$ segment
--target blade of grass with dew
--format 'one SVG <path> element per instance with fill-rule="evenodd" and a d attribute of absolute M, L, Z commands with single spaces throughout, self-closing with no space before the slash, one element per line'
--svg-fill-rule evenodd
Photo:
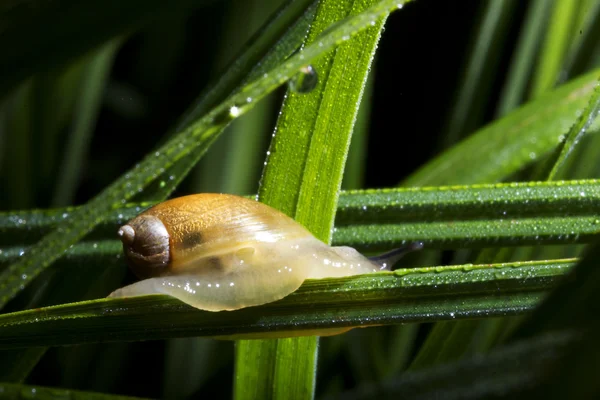
<path fill-rule="evenodd" d="M 3 4 L 0 10 L 0 25 L 3 29 L 0 45 L 4 50 L 0 55 L 0 65 L 4 66 L 3 73 L 0 79 L 0 93 L 4 93 L 29 76 L 37 72 L 44 71 L 67 62 L 119 35 L 134 31 L 160 17 L 164 13 L 175 10 L 179 11 L 209 4 L 208 0 L 182 0 L 167 2 L 156 0 L 140 0 L 124 3 L 118 0 L 105 0 L 81 2 L 73 0 L 46 1 L 36 0 L 29 2 L 17 1 Z M 36 49 L 36 51 L 23 51 L 23 49 Z"/>
<path fill-rule="evenodd" d="M 600 180 L 582 180 L 576 181 L 529 182 L 462 186 L 412 188 L 374 189 L 344 192 L 340 193 L 332 242 L 336 245 L 349 245 L 368 250 L 389 250 L 407 241 L 423 240 L 427 248 L 486 247 L 512 246 L 524 243 L 554 244 L 585 243 L 597 235 L 600 228 L 598 208 L 600 204 Z M 38 231 L 51 229 L 56 222 L 46 211 L 25 211 L 0 219 L 0 238 L 6 244 L 11 236 L 19 238 L 13 246 L 7 245 L 0 248 L 0 267 L 8 265 L 29 249 L 22 246 L 37 239 L 23 234 L 29 226 Z M 112 237 L 120 224 L 139 213 L 144 207 L 132 205 L 126 208 L 116 210 L 86 241 L 74 246 L 65 253 L 71 257 L 85 256 L 96 257 L 118 257 L 121 251 L 117 240 L 107 240 L 113 247 L 101 249 L 100 242 Z"/>
<path fill-rule="evenodd" d="M 481 18 L 481 22 L 477 33 L 471 37 L 476 38 L 458 87 L 458 93 L 448 121 L 443 141 L 443 148 L 449 147 L 470 133 L 480 125 L 484 102 L 479 99 L 487 98 L 491 89 L 493 72 L 498 66 L 497 59 L 505 39 L 508 35 L 506 33 L 517 2 L 506 1 L 481 3 L 484 8 Z"/>
<path fill-rule="evenodd" d="M 351 277 L 307 280 L 297 291 L 276 302 L 224 313 L 201 311 L 166 295 L 155 295 L 118 299 L 101 299 L 41 308 L 0 315 L 0 346 L 2 350 L 43 346 L 57 346 L 101 342 L 135 341 L 182 337 L 218 337 L 227 339 L 287 337 L 299 335 L 323 334 L 326 329 L 342 329 L 407 323 L 494 317 L 508 315 L 520 315 L 533 309 L 548 291 L 564 280 L 576 259 L 530 262 L 414 268 Z M 282 376 L 273 376 L 272 383 Z M 265 341 L 247 340 L 258 344 Z M 248 359 L 251 364 L 259 359 Z"/>
<path fill-rule="evenodd" d="M 553 4 L 551 1 L 543 0 L 534 0 L 529 2 L 527 12 L 521 28 L 522 32 L 519 36 L 515 52 L 511 59 L 511 64 L 500 95 L 499 105 L 496 114 L 498 116 L 503 116 L 514 109 L 522 103 L 526 92 L 528 82 L 536 59 L 537 51 L 545 29 L 545 24 Z"/>
<path fill-rule="evenodd" d="M 182 130 L 215 106 L 242 85 L 261 76 L 279 64 L 300 47 L 312 22 L 316 8 L 316 0 L 288 0 L 254 36 L 229 65 L 218 81 L 199 97 L 193 106 L 186 112 L 177 125 L 177 130 Z"/>
<path fill-rule="evenodd" d="M 72 128 L 66 145 L 65 154 L 60 167 L 57 185 L 52 202 L 53 206 L 63 206 L 71 204 L 80 176 L 81 171 L 80 166 L 88 150 L 91 137 L 100 109 L 102 97 L 114 58 L 120 45 L 120 41 L 114 40 L 98 50 L 86 65 L 78 102 L 75 107 Z"/>
<path fill-rule="evenodd" d="M 484 127 L 466 139 L 436 157 L 407 178 L 402 184 L 406 186 L 432 186 L 442 184 L 471 184 L 497 181 L 503 179 L 549 153 L 559 144 L 560 137 L 570 128 L 578 113 L 586 106 L 595 87 L 600 70 L 595 70 L 568 83 L 526 104 L 502 118 Z M 599 125 L 597 120 L 589 130 L 595 132 Z"/>
<path fill-rule="evenodd" d="M 558 81 L 571 40 L 573 31 L 573 27 L 576 23 L 580 2 L 568 0 L 555 0 L 552 13 L 540 55 L 541 58 L 533 75 L 533 80 L 530 95 L 533 100 L 554 87 Z"/>
<path fill-rule="evenodd" d="M 356 114 L 368 72 L 386 16 L 369 21 L 372 27 L 312 64 L 318 75 L 317 87 L 307 94 L 288 92 L 278 123 L 259 190 L 259 199 L 293 217 L 313 232 L 315 236 L 330 243 L 338 194 L 341 184 L 345 161 Z M 236 356 L 234 397 L 238 400 L 249 398 L 314 398 L 318 341 L 317 337 L 305 337 L 253 342 L 240 340 L 236 345 Z M 333 23 L 350 13 L 354 14 L 363 10 L 374 2 L 355 2 L 347 8 L 334 1 L 325 1 L 320 3 L 307 40 L 309 44 L 322 46 L 323 33 Z M 248 362 L 251 360 L 260 360 L 258 365 Z"/>
<path fill-rule="evenodd" d="M 589 105 L 579 117 L 568 133 L 565 140 L 560 148 L 560 153 L 558 153 L 558 157 L 553 164 L 552 168 L 548 175 L 548 181 L 553 180 L 575 147 L 586 133 L 587 133 L 600 111 L 600 82 L 597 82 L 595 90 L 589 102 Z"/>
<path fill-rule="evenodd" d="M 70 215 L 65 224 L 46 236 L 16 263 L 0 273 L 0 307 L 2 307 L 28 284 L 44 269 L 62 255 L 63 251 L 80 239 L 104 219 L 109 212 L 124 204 L 156 179 L 176 162 L 199 147 L 207 147 L 232 120 L 248 111 L 261 99 L 294 76 L 302 66 L 366 29 L 371 28 L 371 22 L 397 8 L 397 3 L 390 0 L 381 0 L 368 9 L 341 22 L 321 37 L 318 43 L 304 48 L 302 52 L 291 57 L 285 62 L 246 86 L 240 91 L 233 95 L 187 129 L 179 133 L 156 151 L 147 155 L 142 161 L 115 181 L 78 211 Z M 246 102 L 248 98 L 252 99 L 251 103 Z"/>

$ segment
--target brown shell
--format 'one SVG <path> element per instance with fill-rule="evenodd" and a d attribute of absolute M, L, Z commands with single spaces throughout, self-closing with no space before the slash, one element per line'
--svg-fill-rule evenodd
<path fill-rule="evenodd" d="M 205 193 L 185 196 L 169 200 L 152 207 L 131 221 L 149 216 L 157 217 L 164 225 L 169 235 L 169 249 L 170 259 L 166 270 L 161 271 L 154 276 L 186 273 L 191 269 L 196 269 L 195 262 L 200 257 L 218 257 L 260 242 L 275 242 L 284 238 L 289 239 L 312 236 L 310 232 L 294 220 L 277 210 L 257 201 L 233 195 Z"/>

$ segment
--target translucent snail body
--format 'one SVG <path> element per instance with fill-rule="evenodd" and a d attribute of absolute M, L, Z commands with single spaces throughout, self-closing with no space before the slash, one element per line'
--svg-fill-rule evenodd
<path fill-rule="evenodd" d="M 298 289 L 305 279 L 346 276 L 375 272 L 385 267 L 385 263 L 370 260 L 350 247 L 331 247 L 315 238 L 307 229 L 288 216 L 264 204 L 241 197 L 223 194 L 198 194 L 173 199 L 159 204 L 145 211 L 119 229 L 119 233 L 129 265 L 137 276 L 143 280 L 115 291 L 109 297 L 126 297 L 153 294 L 168 294 L 198 309 L 212 311 L 233 310 L 267 303 L 283 298 Z"/>

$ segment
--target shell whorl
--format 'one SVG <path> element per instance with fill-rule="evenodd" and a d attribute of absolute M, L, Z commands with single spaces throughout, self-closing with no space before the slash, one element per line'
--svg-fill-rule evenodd
<path fill-rule="evenodd" d="M 170 241 L 170 235 L 162 221 L 157 216 L 142 214 L 120 228 L 118 232 L 122 242 L 124 251 L 129 264 L 133 272 L 141 279 L 157 276 L 166 270 L 171 260 Z"/>

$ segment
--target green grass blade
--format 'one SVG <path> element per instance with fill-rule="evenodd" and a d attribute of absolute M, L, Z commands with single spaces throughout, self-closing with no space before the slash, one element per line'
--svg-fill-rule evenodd
<path fill-rule="evenodd" d="M 476 38 L 466 66 L 458 87 L 458 93 L 449 119 L 444 138 L 444 147 L 450 146 L 474 130 L 479 125 L 483 111 L 482 106 L 486 103 L 479 100 L 488 96 L 491 89 L 491 72 L 496 68 L 498 56 L 505 40 L 507 27 L 511 19 L 516 2 L 504 1 L 494 1 L 480 4 L 485 8 L 482 14 L 481 21 L 478 32 L 472 37 Z"/>
<path fill-rule="evenodd" d="M 544 293 L 562 281 L 575 259 L 531 262 L 417 268 L 343 278 L 308 280 L 297 291 L 278 301 L 260 306 L 219 313 L 200 311 L 168 296 L 154 295 L 123 299 L 103 299 L 74 303 L 0 315 L 0 350 L 36 346 L 52 346 L 115 341 L 152 340 L 166 338 L 198 336 L 208 337 L 253 334 L 267 338 L 275 332 L 290 334 L 309 334 L 324 329 L 446 320 L 479 318 L 521 314 L 530 310 L 537 304 Z M 242 341 L 238 343 L 261 343 L 261 341 Z"/>
<path fill-rule="evenodd" d="M 65 149 L 65 156 L 61 165 L 56 189 L 52 202 L 53 206 L 62 206 L 71 204 L 80 176 L 82 162 L 89 148 L 91 137 L 100 109 L 103 93 L 116 52 L 120 46 L 120 41 L 113 41 L 101 48 L 93 57 L 85 68 L 84 76 L 80 91 L 80 97 L 74 111 L 74 119 L 70 136 Z"/>
<path fill-rule="evenodd" d="M 559 139 L 572 125 L 578 112 L 585 108 L 596 85 L 596 81 L 600 71 L 596 70 L 564 85 L 515 110 L 503 118 L 488 125 L 435 158 L 406 179 L 402 184 L 408 186 L 430 186 L 444 184 L 468 184 L 498 181 L 532 163 L 553 150 L 559 143 Z M 597 122 L 590 130 L 596 130 Z"/>
<path fill-rule="evenodd" d="M 600 181 L 596 180 L 531 182 L 428 188 L 387 189 L 340 192 L 333 239 L 335 245 L 350 245 L 365 249 L 387 250 L 407 241 L 425 241 L 430 248 L 485 247 L 513 246 L 528 243 L 549 244 L 584 243 L 596 236 L 600 228 L 598 209 L 600 205 Z M 32 242 L 38 238 L 30 235 L 29 229 L 42 232 L 52 228 L 61 216 L 60 211 L 24 211 L 10 214 L 0 214 L 0 239 L 4 245 L 0 249 L 0 265 L 6 265 L 28 249 L 23 244 Z M 73 257 L 80 255 L 100 256 L 103 248 L 107 257 L 114 257 L 121 252 L 119 242 L 114 237 L 119 225 L 136 215 L 148 205 L 143 207 L 134 205 L 117 210 L 82 244 L 76 245 L 65 253 Z M 104 241 L 113 247 L 104 247 Z"/>
<path fill-rule="evenodd" d="M 302 52 L 291 57 L 287 61 L 246 86 L 239 92 L 229 98 L 188 128 L 174 137 L 156 151 L 147 155 L 142 161 L 115 181 L 101 193 L 91 200 L 87 205 L 71 215 L 64 225 L 46 236 L 16 263 L 0 273 L 0 308 L 18 293 L 45 268 L 62 255 L 62 252 L 89 232 L 106 217 L 109 212 L 119 207 L 154 181 L 180 159 L 201 148 L 197 154 L 202 154 L 218 135 L 232 120 L 250 110 L 258 101 L 294 76 L 302 66 L 371 26 L 371 22 L 397 8 L 397 3 L 390 0 L 382 0 L 362 13 L 347 19 L 322 36 L 318 42 L 304 48 Z"/>
<path fill-rule="evenodd" d="M 314 17 L 316 7 L 315 0 L 304 0 L 298 1 L 288 0 L 284 6 L 262 27 L 258 31 L 220 77 L 206 92 L 201 95 L 192 107 L 186 112 L 177 125 L 178 130 L 183 129 L 207 112 L 243 84 L 256 79 L 276 66 L 300 47 Z"/>
<path fill-rule="evenodd" d="M 501 117 L 514 109 L 522 103 L 526 91 L 529 78 L 535 61 L 535 57 L 545 28 L 545 22 L 553 4 L 551 1 L 543 0 L 533 0 L 528 3 L 528 9 L 522 27 L 522 32 L 519 38 L 516 49 L 509 68 L 508 75 L 502 89 L 498 109 L 496 114 Z"/>
<path fill-rule="evenodd" d="M 564 68 L 565 77 L 575 76 L 584 72 L 593 59 L 594 50 L 598 47 L 600 32 L 600 26 L 599 22 L 600 14 L 600 3 L 593 1 L 588 3 L 588 7 L 581 7 L 581 11 L 585 11 L 585 18 L 580 29 L 576 34 L 577 38 L 571 47 Z"/>
<path fill-rule="evenodd" d="M 568 133 L 564 142 L 557 150 L 560 150 L 558 157 L 553 164 L 552 169 L 548 176 L 548 180 L 555 179 L 559 171 L 577 144 L 581 141 L 582 137 L 586 134 L 600 111 L 600 83 L 597 83 L 595 91 L 590 99 L 589 104 L 579 117 Z"/>
<path fill-rule="evenodd" d="M 535 99 L 545 92 L 553 88 L 557 82 L 573 35 L 573 27 L 575 26 L 580 2 L 576 2 L 569 0 L 555 0 L 551 17 L 536 71 L 533 75 L 533 80 L 530 97 Z"/>
<path fill-rule="evenodd" d="M 411 370 L 423 369 L 425 367 L 440 364 L 460 358 L 463 354 L 467 352 L 470 341 L 462 339 L 471 337 L 477 330 L 480 320 L 470 320 L 472 321 L 448 322 L 447 321 L 436 323 L 433 327 L 421 349 L 410 365 Z"/>

